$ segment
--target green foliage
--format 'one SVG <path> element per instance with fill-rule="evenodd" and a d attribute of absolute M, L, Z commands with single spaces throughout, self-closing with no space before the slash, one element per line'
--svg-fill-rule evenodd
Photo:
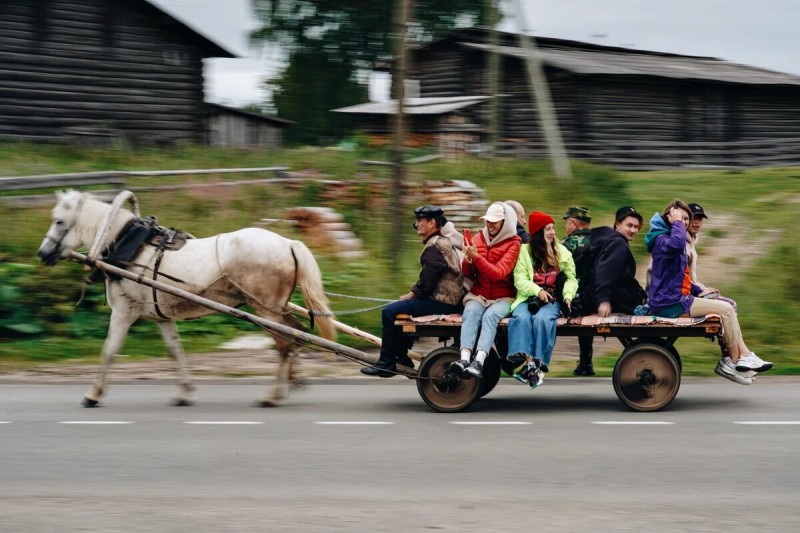
<path fill-rule="evenodd" d="M 330 144 L 342 138 L 352 127 L 352 119 L 346 115 L 331 112 L 329 110 L 367 101 L 368 91 L 366 84 L 358 82 L 358 75 L 374 67 L 375 61 L 389 59 L 392 55 L 392 22 L 396 1 L 377 2 L 370 0 L 337 1 L 333 0 L 254 0 L 255 11 L 264 25 L 252 34 L 254 41 L 279 46 L 288 52 L 288 65 L 284 71 L 267 82 L 272 97 L 265 107 L 277 110 L 278 115 L 295 123 L 288 131 L 288 140 L 300 144 Z M 461 24 L 479 22 L 484 13 L 482 0 L 452 0 L 447 2 L 425 0 L 414 3 L 414 27 L 420 33 L 409 38 L 429 40 Z"/>
<path fill-rule="evenodd" d="M 279 116 L 295 123 L 287 132 L 287 141 L 297 144 L 329 144 L 345 135 L 348 130 L 352 128 L 353 120 L 351 116 L 339 113 L 333 113 L 329 110 L 364 102 L 368 99 L 368 87 L 355 80 L 354 72 L 350 65 L 337 60 L 330 54 L 322 41 L 309 40 L 304 48 L 293 52 L 290 56 L 288 67 L 277 76 L 269 80 L 268 85 L 271 90 L 273 104 Z"/>
<path fill-rule="evenodd" d="M 738 278 L 717 284 L 723 293 L 737 300 L 746 341 L 763 357 L 777 362 L 775 373 L 800 372 L 795 323 L 800 303 L 800 252 L 791 232 L 800 192 L 798 169 L 757 169 L 738 172 L 698 170 L 627 173 L 573 161 L 573 178 L 556 178 L 546 161 L 470 158 L 459 161 L 437 161 L 408 168 L 409 181 L 461 179 L 471 181 L 484 189 L 489 200 L 518 199 L 528 211 L 542 210 L 556 217 L 570 205 L 581 204 L 592 208 L 594 226 L 610 224 L 617 206 L 631 204 L 644 213 L 656 212 L 674 197 L 701 202 L 711 218 L 700 244 L 704 247 L 744 229 L 748 242 L 736 243 L 745 250 L 759 244 L 758 260 L 752 263 L 745 256 L 722 260 L 735 262 Z M 313 246 L 329 292 L 386 299 L 405 293 L 418 276 L 420 241 L 411 228 L 410 210 L 420 198 L 403 198 L 409 217 L 405 222 L 399 271 L 391 275 L 387 259 L 391 241 L 388 199 L 369 183 L 390 177 L 385 168 L 369 169 L 372 179 L 363 181 L 350 195 L 330 201 L 317 181 L 302 185 L 258 184 L 224 187 L 215 184 L 242 179 L 240 175 L 207 175 L 130 179 L 129 186 L 147 188 L 136 192 L 143 214 L 157 214 L 161 223 L 204 236 L 255 224 L 263 218 L 284 219 L 284 208 L 300 205 L 326 205 L 342 213 L 364 244 L 366 255 L 358 259 L 341 259 Z M 22 208 L 0 202 L 0 219 L 7 230 L 0 243 L 0 363 L 10 360 L 58 361 L 67 358 L 96 362 L 109 319 L 102 283 L 89 286 L 78 309 L 85 274 L 79 264 L 63 262 L 50 269 L 40 265 L 34 254 L 49 224 L 50 205 Z M 287 166 L 293 170 L 311 169 L 331 179 L 349 179 L 365 169 L 356 166 L 359 158 L 385 159 L 385 154 L 357 147 L 352 153 L 307 147 L 271 153 L 191 147 L 166 150 L 83 150 L 22 144 L 0 144 L 0 176 L 90 170 L 116 170 Z M 259 331 L 256 326 L 224 315 L 179 324 L 187 351 L 209 351 L 242 332 Z M 350 311 L 376 306 L 379 302 L 330 297 L 332 307 L 345 323 L 375 334 L 380 334 L 380 309 L 348 315 Z M 681 339 L 678 343 L 686 374 L 709 375 L 719 350 L 708 341 Z M 151 322 L 135 325 L 123 352 L 134 358 L 165 354 L 158 330 Z M 276 224 L 268 229 L 312 244 L 308 236 L 287 225 Z M 190 183 L 199 186 L 166 194 L 146 187 Z M 596 367 L 608 376 L 616 358 L 609 356 L 608 364 L 599 358 Z M 639 238 L 632 245 L 640 263 L 647 260 Z M 730 226 L 712 227 L 723 214 L 733 221 Z M 702 258 L 705 250 L 701 248 L 701 267 L 714 268 Z M 357 345 L 345 335 L 340 340 Z"/>

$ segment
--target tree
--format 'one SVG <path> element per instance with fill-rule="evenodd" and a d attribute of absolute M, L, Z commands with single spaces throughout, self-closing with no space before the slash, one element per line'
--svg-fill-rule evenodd
<path fill-rule="evenodd" d="M 280 46 L 288 52 L 288 65 L 284 72 L 267 82 L 273 93 L 272 101 L 280 116 L 297 122 L 292 129 L 299 142 L 319 142 L 324 138 L 343 134 L 349 126 L 348 119 L 329 112 L 330 109 L 365 101 L 367 92 L 366 83 L 359 83 L 359 73 L 371 69 L 376 61 L 390 59 L 392 51 L 391 23 L 396 0 L 253 0 L 254 10 L 264 25 L 252 34 L 255 42 Z M 414 23 L 409 29 L 415 42 L 423 42 L 431 40 L 456 27 L 480 23 L 485 14 L 482 8 L 483 0 L 416 0 L 413 7 Z"/>
<path fill-rule="evenodd" d="M 327 55 L 322 41 L 308 41 L 306 46 L 291 53 L 288 66 L 281 74 L 267 81 L 272 93 L 272 102 L 280 117 L 296 123 L 287 131 L 287 141 L 300 144 L 326 144 L 345 135 L 352 125 L 352 118 L 346 115 L 330 113 L 330 109 L 361 103 L 368 98 L 368 87 L 352 79 L 353 73 L 350 68 Z"/>

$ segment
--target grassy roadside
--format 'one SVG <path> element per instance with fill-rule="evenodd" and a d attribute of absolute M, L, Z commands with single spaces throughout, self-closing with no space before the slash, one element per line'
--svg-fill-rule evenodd
<path fill-rule="evenodd" d="M 455 162 L 438 161 L 410 168 L 408 180 L 465 179 L 482 186 L 491 200 L 517 199 L 529 210 L 537 209 L 556 215 L 575 203 L 592 207 L 596 225 L 609 224 L 617 207 L 630 203 L 644 213 L 653 213 L 675 197 L 701 202 L 713 216 L 725 214 L 748 237 L 737 244 L 742 250 L 758 245 L 763 249 L 754 265 L 737 259 L 740 250 L 732 249 L 720 260 L 735 274 L 715 279 L 714 284 L 739 302 L 741 319 L 747 340 L 760 355 L 777 363 L 776 373 L 800 373 L 800 356 L 792 322 L 800 310 L 800 250 L 789 229 L 800 199 L 800 169 L 758 169 L 743 171 L 689 170 L 674 172 L 622 173 L 576 161 L 573 179 L 557 179 L 544 161 L 534 161 L 472 159 Z M 58 264 L 53 270 L 39 266 L 34 255 L 49 222 L 49 207 L 20 209 L 0 203 L 0 220 L 8 230 L 0 243 L 1 264 L 25 264 L 21 290 L 1 293 L 0 318 L 21 306 L 8 302 L 30 303 L 30 324 L 40 320 L 46 324 L 46 334 L 33 335 L 0 333 L 0 365 L 58 361 L 95 360 L 103 339 L 108 316 L 100 286 L 91 286 L 79 311 L 71 311 L 80 294 L 83 274 L 77 264 Z M 72 171 L 247 167 L 285 165 L 294 170 L 312 169 L 333 179 L 351 179 L 358 171 L 358 159 L 387 159 L 378 152 L 344 152 L 307 148 L 268 153 L 208 149 L 204 147 L 140 151 L 116 150 L 84 151 L 63 147 L 0 144 L 0 176 L 55 173 Z M 295 205 L 321 205 L 320 190 L 312 185 L 291 189 L 273 186 L 248 185 L 236 187 L 215 187 L 166 193 L 157 191 L 137 193 L 143 214 L 157 214 L 161 223 L 205 236 L 253 224 L 262 218 L 281 218 L 283 208 Z M 419 244 L 410 226 L 403 239 L 405 253 L 397 276 L 391 275 L 387 259 L 390 243 L 386 198 L 370 198 L 358 203 L 332 202 L 364 241 L 368 256 L 355 262 L 340 260 L 316 250 L 328 291 L 390 299 L 406 291 L 417 275 Z M 211 317 L 180 325 L 188 352 L 214 350 L 222 341 L 255 327 L 227 317 Z M 710 375 L 718 349 L 706 340 L 679 340 L 677 346 L 683 357 L 686 374 Z M 124 351 L 133 358 L 163 354 L 163 347 L 154 324 L 135 325 Z M 213 175 L 131 180 L 130 186 L 175 183 L 224 182 L 241 176 Z M 378 334 L 379 311 L 341 316 L 343 322 Z M 708 232 L 701 243 L 700 254 L 725 240 L 731 230 L 723 227 Z M 336 311 L 368 307 L 359 301 L 332 299 Z M 604 356 L 597 359 L 602 374 L 609 375 L 616 357 Z M 647 260 L 642 241 L 638 240 L 632 246 L 639 261 Z M 274 227 L 277 232 L 303 239 L 289 227 Z M 375 171 L 375 175 L 389 179 L 386 169 Z M 9 277 L 0 270 L 0 285 Z"/>

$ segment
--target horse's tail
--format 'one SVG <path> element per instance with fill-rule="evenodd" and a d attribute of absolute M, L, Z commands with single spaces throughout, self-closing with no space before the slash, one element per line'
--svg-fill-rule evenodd
<path fill-rule="evenodd" d="M 316 323 L 322 337 L 332 341 L 336 340 L 336 330 L 333 315 L 328 306 L 328 302 L 324 292 L 321 272 L 313 255 L 304 243 L 295 240 L 290 243 L 297 265 L 297 280 L 309 312 L 313 314 L 312 324 Z"/>

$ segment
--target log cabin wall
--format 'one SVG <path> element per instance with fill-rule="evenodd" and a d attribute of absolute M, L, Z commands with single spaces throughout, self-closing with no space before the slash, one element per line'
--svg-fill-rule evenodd
<path fill-rule="evenodd" d="M 202 61 L 204 57 L 233 57 L 229 53 L 144 0 L 3 0 L 0 4 L 0 102 L 0 138 L 52 140 L 78 132 L 115 132 L 132 142 L 205 142 L 205 116 Z"/>
<path fill-rule="evenodd" d="M 207 104 L 209 112 L 208 119 L 209 141 L 210 146 L 274 150 L 282 147 L 284 130 L 289 127 L 290 122 L 275 118 L 264 116 L 217 104 Z"/>
<path fill-rule="evenodd" d="M 553 51 L 544 65 L 562 135 L 571 156 L 610 164 L 622 168 L 671 168 L 690 165 L 731 166 L 783 164 L 800 164 L 800 78 L 714 59 L 646 52 L 547 38 L 538 40 L 540 51 Z M 485 74 L 486 53 L 471 43 L 486 43 L 487 37 L 482 30 L 469 29 L 415 50 L 410 76 L 420 80 L 420 97 L 489 95 Z M 546 149 L 515 36 L 502 33 L 499 133 L 501 154 L 524 156 L 546 155 Z M 488 104 L 472 108 L 485 136 Z M 598 64 L 608 65 L 609 72 L 600 72 Z"/>

